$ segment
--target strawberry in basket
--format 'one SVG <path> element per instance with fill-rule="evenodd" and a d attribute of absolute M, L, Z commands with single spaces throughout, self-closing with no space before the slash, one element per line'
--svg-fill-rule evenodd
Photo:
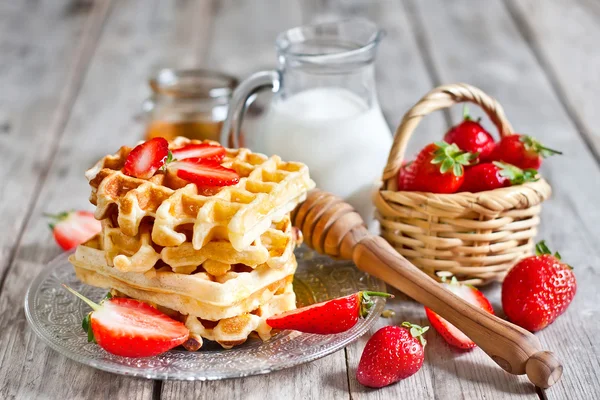
<path fill-rule="evenodd" d="M 414 162 L 401 168 L 398 178 L 398 186 L 400 190 L 431 192 L 436 193 L 455 193 L 460 187 L 464 180 L 464 167 L 470 165 L 477 157 L 475 154 L 463 151 L 455 144 L 449 144 L 445 142 L 436 142 L 428 145 L 421 151 Z"/>
<path fill-rule="evenodd" d="M 474 120 L 471 117 L 467 106 L 463 106 L 463 121 L 459 124 L 452 127 L 444 136 L 444 141 L 451 144 L 455 144 L 462 150 L 473 153 L 477 153 L 480 161 L 487 161 L 494 149 L 496 144 L 491 134 L 483 128 L 480 122 L 481 118 Z"/>

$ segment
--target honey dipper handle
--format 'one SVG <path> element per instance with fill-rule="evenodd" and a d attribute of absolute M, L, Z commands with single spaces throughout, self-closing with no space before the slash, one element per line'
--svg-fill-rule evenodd
<path fill-rule="evenodd" d="M 538 338 L 529 332 L 482 310 L 464 301 L 449 291 L 444 289 L 434 280 L 421 271 L 400 255 L 383 239 L 377 236 L 368 236 L 357 242 L 353 252 L 353 260 L 360 269 L 383 280 L 443 317 L 467 335 L 501 367 L 508 372 L 514 374 L 526 374 L 531 382 L 542 388 L 548 388 L 558 380 L 562 374 L 562 366 L 552 353 L 542 349 Z"/>

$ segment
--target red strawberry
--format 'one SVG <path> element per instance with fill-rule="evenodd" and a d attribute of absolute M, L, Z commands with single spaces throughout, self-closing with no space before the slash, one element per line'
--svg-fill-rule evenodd
<path fill-rule="evenodd" d="M 229 186 L 239 183 L 239 176 L 236 171 L 222 166 L 217 162 L 210 160 L 206 160 L 195 158 L 191 158 L 169 163 L 167 168 L 172 171 L 176 172 L 178 178 L 194 183 L 200 187 L 208 187 Z"/>
<path fill-rule="evenodd" d="M 465 179 L 459 190 L 472 193 L 516 185 L 537 180 L 537 171 L 534 169 L 523 170 L 510 164 L 498 162 L 480 164 L 467 168 L 465 172 Z"/>
<path fill-rule="evenodd" d="M 424 347 L 427 343 L 422 336 L 430 327 L 421 327 L 404 321 L 401 326 L 386 326 L 377 331 L 368 341 L 363 351 L 356 374 L 357 381 L 366 387 L 378 388 L 386 386 L 413 375 L 421 368 L 424 360 Z"/>
<path fill-rule="evenodd" d="M 190 144 L 184 147 L 178 149 L 172 150 L 172 157 L 176 160 L 182 160 L 192 158 L 200 158 L 206 160 L 211 160 L 217 162 L 221 162 L 226 155 L 226 151 L 224 147 L 216 145 L 212 145 L 207 143 L 202 143 L 198 144 Z"/>
<path fill-rule="evenodd" d="M 71 211 L 69 212 L 63 212 L 55 215 L 45 214 L 48 217 L 54 220 L 49 226 L 52 230 L 56 242 L 63 250 L 69 250 L 88 240 L 101 231 L 101 222 L 95 219 L 94 214 L 88 211 Z"/>
<path fill-rule="evenodd" d="M 431 324 L 440 335 L 452 346 L 462 349 L 470 349 L 476 347 L 476 344 L 457 328 L 446 320 L 441 317 L 430 309 L 425 307 L 426 314 Z M 453 277 L 450 283 L 442 283 L 443 286 L 462 299 L 494 315 L 493 309 L 488 299 L 484 296 L 482 292 L 471 286 L 458 283 L 454 277 Z"/>
<path fill-rule="evenodd" d="M 539 169 L 542 159 L 557 154 L 562 154 L 562 152 L 545 147 L 538 141 L 531 136 L 514 134 L 516 135 L 504 136 L 496 146 L 490 157 L 492 161 L 503 161 L 523 169 Z"/>
<path fill-rule="evenodd" d="M 455 144 L 462 150 L 473 153 L 479 153 L 478 158 L 483 161 L 487 160 L 495 147 L 495 143 L 493 137 L 480 125 L 479 120 L 473 121 L 470 116 L 466 105 L 463 109 L 463 121 L 459 124 L 453 127 L 445 134 L 444 141 L 451 144 Z"/>
<path fill-rule="evenodd" d="M 403 164 L 399 170 L 398 175 L 398 190 L 400 191 L 407 190 L 407 177 L 411 175 L 410 167 L 412 166 L 413 162 L 414 161 L 410 161 L 410 162 L 403 163 Z"/>
<path fill-rule="evenodd" d="M 538 331 L 550 324 L 565 311 L 575 295 L 577 287 L 575 276 L 570 266 L 562 262 L 558 252 L 553 255 L 542 240 L 536 247 L 536 255 L 523 259 L 509 271 L 502 285 L 502 303 L 504 311 L 510 321 L 530 331 Z"/>
<path fill-rule="evenodd" d="M 164 165 L 169 155 L 168 144 L 167 140 L 161 137 L 157 137 L 140 144 L 131 151 L 126 159 L 123 169 L 124 174 L 138 178 L 145 179 L 151 178 L 155 173 L 159 169 Z"/>
<path fill-rule="evenodd" d="M 109 353 L 126 357 L 151 357 L 165 352 L 184 343 L 189 338 L 189 331 L 184 324 L 173 319 L 149 305 L 138 300 L 125 298 L 113 298 L 108 294 L 106 299 L 97 304 L 86 298 L 65 285 L 62 285 L 68 290 L 88 304 L 94 310 L 85 317 L 82 326 L 88 334 L 88 341 L 94 341 Z"/>
<path fill-rule="evenodd" d="M 330 300 L 294 310 L 291 310 L 271 317 L 266 320 L 267 324 L 273 328 L 282 329 L 290 329 L 308 333 L 323 334 L 331 334 L 343 332 L 352 328 L 357 322 L 359 317 L 365 317 L 373 304 L 371 296 L 394 297 L 388 293 L 364 291 L 347 296 Z"/>
<path fill-rule="evenodd" d="M 407 175 L 404 179 L 405 190 L 439 193 L 453 193 L 457 191 L 461 185 L 464 179 L 464 166 L 469 165 L 476 157 L 476 155 L 462 151 L 454 144 L 451 145 L 445 142 L 437 142 L 428 145 L 420 152 L 416 159 L 406 171 Z"/>

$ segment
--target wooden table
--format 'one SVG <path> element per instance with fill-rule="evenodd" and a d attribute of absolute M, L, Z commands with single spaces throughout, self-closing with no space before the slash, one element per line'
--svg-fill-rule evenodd
<path fill-rule="evenodd" d="M 592 399 L 600 397 L 600 323 L 600 279 L 600 194 L 598 89 L 600 64 L 600 4 L 591 0 L 507 0 L 471 1 L 417 0 L 343 1 L 263 1 L 56 0 L 35 2 L 0 1 L 0 209 L 3 227 L 0 231 L 0 399 L 52 398 L 171 399 L 179 398 L 278 399 L 356 398 L 471 399 Z M 141 101 L 149 94 L 144 80 L 160 66 L 203 66 L 228 71 L 241 77 L 276 63 L 273 42 L 278 31 L 313 20 L 318 15 L 368 16 L 388 31 L 377 60 L 378 93 L 388 122 L 394 128 L 407 108 L 435 85 L 459 81 L 471 82 L 500 100 L 517 131 L 531 133 L 566 154 L 545 163 L 542 172 L 555 188 L 553 198 L 544 205 L 540 234 L 574 266 L 579 284 L 577 296 L 566 314 L 538 335 L 544 346 L 554 351 L 565 366 L 562 380 L 544 393 L 521 378 L 502 372 L 480 349 L 465 353 L 454 352 L 433 332 L 429 334 L 425 366 L 415 376 L 377 392 L 360 387 L 355 378 L 355 370 L 367 337 L 330 356 L 299 367 L 264 376 L 217 382 L 165 382 L 128 378 L 101 372 L 70 361 L 44 345 L 28 327 L 22 307 L 26 286 L 58 252 L 42 213 L 75 208 L 91 208 L 87 201 L 89 189 L 82 172 L 104 154 L 139 139 L 143 128 L 136 119 Z M 413 150 L 441 135 L 452 121 L 457 121 L 461 110 L 429 116 L 411 145 Z M 400 295 L 389 305 L 397 312 L 392 320 L 381 319 L 377 327 L 406 320 L 427 324 L 423 307 Z M 498 284 L 485 289 L 497 312 L 501 313 Z"/>

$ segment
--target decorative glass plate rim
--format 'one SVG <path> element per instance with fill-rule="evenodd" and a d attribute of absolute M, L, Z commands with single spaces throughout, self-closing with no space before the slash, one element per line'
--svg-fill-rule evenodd
<path fill-rule="evenodd" d="M 298 357 L 276 364 L 271 364 L 261 369 L 242 369 L 227 373 L 213 373 L 209 370 L 180 371 L 154 370 L 133 365 L 126 365 L 95 358 L 91 355 L 84 356 L 69 348 L 57 343 L 57 337 L 47 330 L 34 311 L 37 291 L 50 276 L 62 268 L 70 268 L 74 277 L 75 273 L 67 258 L 74 252 L 70 251 L 61 254 L 49 262 L 44 269 L 34 278 L 29 286 L 24 299 L 24 308 L 27 321 L 34 332 L 44 343 L 57 352 L 74 361 L 104 371 L 127 376 L 163 380 L 172 380 L 205 381 L 238 378 L 265 374 L 289 368 L 316 360 L 338 351 L 356 340 L 368 331 L 375 322 L 383 310 L 386 301 L 377 297 L 375 304 L 366 318 L 362 319 L 350 330 L 336 335 L 320 335 L 308 334 L 292 331 L 282 331 L 265 343 L 282 336 L 291 340 L 309 336 L 332 339 L 321 345 L 319 350 L 315 351 L 304 357 Z M 378 287 L 369 290 L 385 291 L 385 284 L 376 278 L 369 276 Z M 344 262 L 345 265 L 354 265 L 350 262 Z M 163 355 L 174 354 L 169 351 Z M 321 259 L 325 256 L 316 255 Z M 197 353 L 184 352 L 192 355 Z M 150 360 L 156 357 L 152 357 L 144 360 Z M 299 251 L 311 251 L 305 249 Z M 299 264 L 302 262 L 299 256 Z M 234 349 L 224 351 L 236 351 Z"/>

